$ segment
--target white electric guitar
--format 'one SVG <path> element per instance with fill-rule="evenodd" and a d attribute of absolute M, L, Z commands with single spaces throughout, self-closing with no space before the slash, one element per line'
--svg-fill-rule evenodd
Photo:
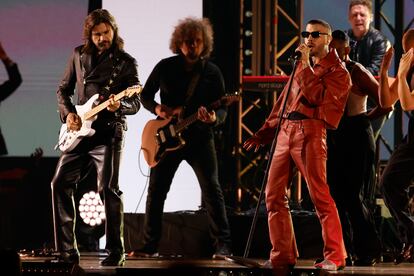
<path fill-rule="evenodd" d="M 99 98 L 99 94 L 94 94 L 84 105 L 76 105 L 75 107 L 78 115 L 81 117 L 82 123 L 80 130 L 76 131 L 69 130 L 66 124 L 62 125 L 60 130 L 58 143 L 55 147 L 55 149 L 59 148 L 64 153 L 68 152 L 74 149 L 84 137 L 90 136 L 94 135 L 95 131 L 92 127 L 92 124 L 96 119 L 99 112 L 105 109 L 109 106 L 109 99 L 95 106 L 94 105 L 95 101 Z M 115 95 L 114 100 L 117 101 L 125 97 L 131 97 L 136 94 L 139 94 L 142 90 L 142 86 L 137 85 L 128 88 L 119 93 Z"/>

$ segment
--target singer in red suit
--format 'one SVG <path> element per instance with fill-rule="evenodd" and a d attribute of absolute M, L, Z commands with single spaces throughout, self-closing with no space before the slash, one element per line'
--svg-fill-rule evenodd
<path fill-rule="evenodd" d="M 331 40 L 331 28 L 328 23 L 322 20 L 312 20 L 307 23 L 306 30 L 302 34 L 304 41 L 296 50 L 300 55 L 295 73 L 290 79 L 261 129 L 244 143 L 244 149 L 249 150 L 258 148 L 273 141 L 279 120 L 282 120 L 269 171 L 265 193 L 270 238 L 272 245 L 269 264 L 274 268 L 279 267 L 294 267 L 298 254 L 288 202 L 287 191 L 291 183 L 293 165 L 297 167 L 305 179 L 320 222 L 322 227 L 322 236 L 324 243 L 323 260 L 315 264 L 316 268 L 328 270 L 338 270 L 345 266 L 346 253 L 343 241 L 341 226 L 336 206 L 330 194 L 326 178 L 327 147 L 326 142 L 326 128 L 336 129 L 344 111 L 351 83 L 349 74 L 341 62 L 335 50 L 328 47 Z M 286 95 L 288 95 L 285 113 L 281 114 Z M 290 92 L 288 93 L 289 82 L 292 82 Z"/>

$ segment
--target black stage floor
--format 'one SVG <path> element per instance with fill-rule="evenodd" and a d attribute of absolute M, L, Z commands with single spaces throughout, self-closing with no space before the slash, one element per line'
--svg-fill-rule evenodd
<path fill-rule="evenodd" d="M 54 258 L 42 257 L 37 257 L 21 256 L 23 275 L 147 275 L 199 275 L 236 276 L 272 275 L 272 270 L 252 267 L 250 264 L 244 265 L 226 260 L 196 259 L 177 257 L 164 257 L 148 259 L 128 258 L 124 267 L 103 267 L 98 264 L 106 255 L 95 253 L 86 253 L 81 255 L 81 261 L 79 266 L 71 266 L 54 262 Z M 313 260 L 299 260 L 292 275 L 308 276 L 342 275 L 391 275 L 395 276 L 404 275 L 414 275 L 414 263 L 403 263 L 399 265 L 395 265 L 392 263 L 380 263 L 373 267 L 346 267 L 343 271 L 331 272 L 317 270 L 312 267 Z M 266 260 L 260 259 L 247 259 L 258 263 L 262 263 Z"/>

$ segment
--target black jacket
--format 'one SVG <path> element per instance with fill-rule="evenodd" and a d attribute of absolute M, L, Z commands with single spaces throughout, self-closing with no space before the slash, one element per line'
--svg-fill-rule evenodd
<path fill-rule="evenodd" d="M 216 65 L 206 60 L 203 66 L 202 62 L 197 63 L 194 70 L 190 72 L 185 71 L 185 62 L 182 55 L 176 55 L 162 60 L 156 65 L 147 80 L 141 95 L 141 101 L 145 108 L 155 114 L 155 108 L 158 104 L 155 100 L 155 95 L 159 90 L 160 94 L 161 103 L 173 108 L 185 106 L 184 117 L 194 114 L 201 105 L 207 107 L 212 103 L 220 99 L 225 94 L 224 81 L 220 70 Z M 211 125 L 199 121 L 188 127 L 186 134 L 190 133 L 199 137 L 209 138 L 213 137 Z M 200 73 L 200 77 L 192 95 L 186 106 L 186 96 L 192 77 L 196 72 Z M 216 112 L 217 120 L 215 126 L 223 123 L 227 114 L 227 109 L 222 105 Z"/>
<path fill-rule="evenodd" d="M 371 26 L 368 32 L 362 39 L 358 40 L 357 41 L 355 37 L 352 32 L 352 29 L 348 30 L 348 34 L 350 38 L 351 42 L 351 51 L 349 55 L 351 59 L 360 63 L 369 71 L 375 76 L 377 76 L 379 72 L 380 66 L 384 55 L 390 42 L 388 40 L 381 32 Z"/>
<path fill-rule="evenodd" d="M 65 123 L 67 114 L 71 112 L 76 113 L 75 105 L 71 102 L 76 90 L 77 105 L 83 105 L 94 95 L 99 93 L 101 102 L 106 100 L 110 94 L 116 94 L 131 86 L 139 84 L 137 69 L 137 65 L 135 59 L 122 50 L 115 48 L 109 50 L 98 58 L 92 54 L 82 53 L 83 45 L 75 48 L 68 62 L 62 79 L 57 92 L 58 105 L 61 121 Z M 134 114 L 140 109 L 139 97 L 136 95 L 129 98 L 123 98 L 121 101 L 121 108 L 116 112 L 110 112 L 105 109 L 100 112 L 97 119 L 94 123 L 93 127 L 104 125 L 108 125 L 112 122 L 117 121 L 122 123 L 126 127 L 125 115 Z M 121 64 L 121 69 L 116 77 L 112 78 L 113 82 L 109 85 L 109 81 L 114 71 L 114 67 Z M 104 88 L 109 86 L 109 91 Z"/>

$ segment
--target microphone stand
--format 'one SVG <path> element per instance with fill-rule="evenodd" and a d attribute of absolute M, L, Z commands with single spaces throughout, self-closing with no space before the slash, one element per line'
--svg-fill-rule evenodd
<path fill-rule="evenodd" d="M 288 98 L 291 90 L 292 84 L 293 79 L 297 68 L 297 62 L 301 55 L 297 55 L 293 57 L 293 69 L 291 75 L 283 104 L 279 121 L 275 130 L 275 134 L 270 151 L 268 152 L 270 153 L 265 172 L 265 174 L 262 180 L 261 188 L 260 193 L 253 218 L 244 253 L 243 257 L 233 256 L 226 256 L 225 259 L 249 267 L 260 267 L 260 264 L 252 260 L 247 259 L 249 254 L 250 249 L 257 222 L 260 205 L 261 201 L 263 200 L 265 187 L 266 187 L 270 166 L 272 161 L 277 142 L 277 137 L 280 130 L 281 124 L 283 120 L 283 115 L 285 112 Z"/>

